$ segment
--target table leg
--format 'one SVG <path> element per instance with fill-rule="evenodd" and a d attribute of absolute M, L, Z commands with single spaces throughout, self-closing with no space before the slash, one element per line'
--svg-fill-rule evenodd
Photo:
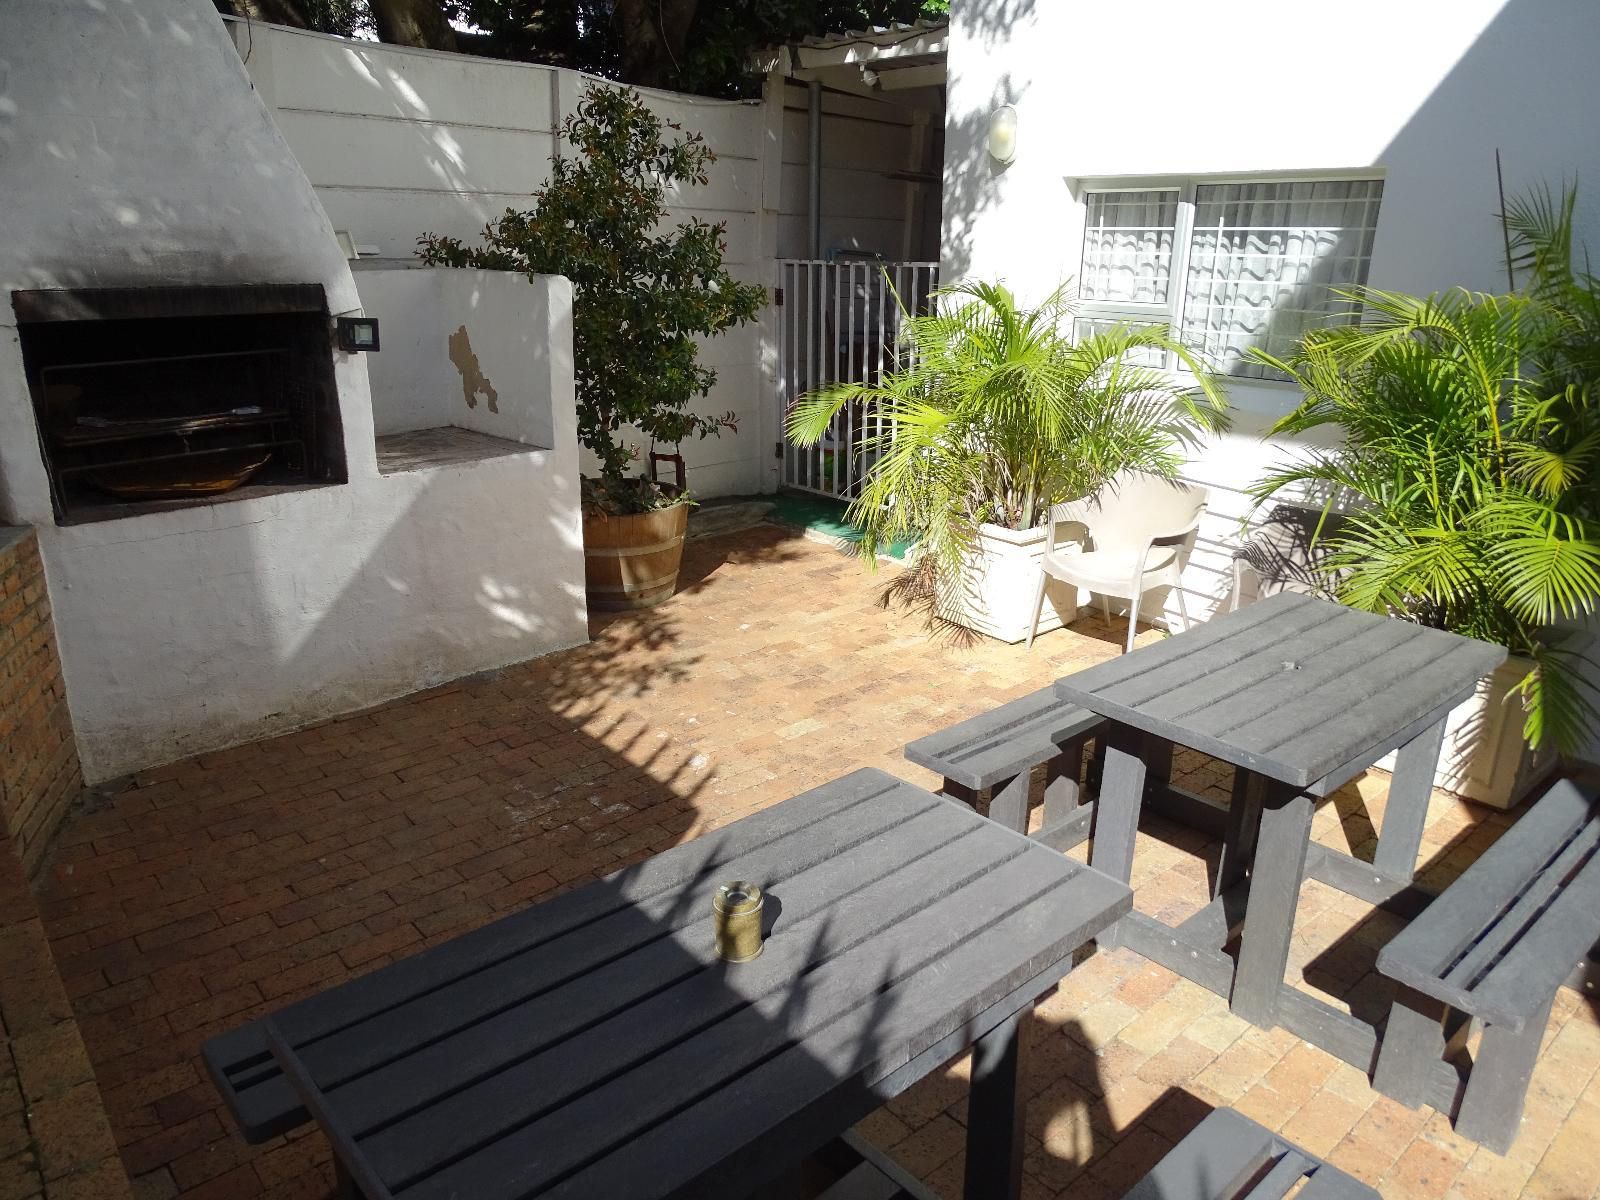
<path fill-rule="evenodd" d="M 1262 1028 L 1276 1025 L 1279 997 L 1284 985 L 1295 914 L 1308 851 L 1313 802 L 1311 796 L 1275 782 L 1266 783 L 1259 835 L 1231 1001 L 1233 1013 Z"/>
<path fill-rule="evenodd" d="M 1234 779 L 1213 895 L 1214 899 L 1243 879 L 1255 851 L 1266 781 L 1254 772 L 1239 767 L 1235 769 Z"/>
<path fill-rule="evenodd" d="M 1174 747 L 1172 741 L 1147 733 L 1142 736 L 1141 756 L 1146 766 L 1146 789 L 1151 792 L 1164 792 L 1170 783 Z"/>
<path fill-rule="evenodd" d="M 1138 731 L 1119 725 L 1113 725 L 1102 740 L 1106 751 L 1097 807 L 1090 862 L 1093 867 L 1123 882 L 1130 882 L 1139 815 L 1144 793 L 1145 765 L 1141 756 L 1142 738 Z M 1113 925 L 1098 935 L 1097 942 L 1106 947 L 1119 946 L 1118 925 Z"/>
<path fill-rule="evenodd" d="M 1414 878 L 1423 830 L 1427 818 L 1430 797 L 1445 732 L 1445 718 L 1441 719 L 1399 749 L 1374 858 L 1374 866 L 1384 873 L 1408 881 Z"/>
<path fill-rule="evenodd" d="M 1021 1193 L 1025 1097 L 1021 1089 L 1021 1043 L 1024 1025 L 1033 1010 L 1031 1004 L 980 1038 L 973 1049 L 966 1149 L 964 1196 L 969 1200 L 1015 1200 Z"/>

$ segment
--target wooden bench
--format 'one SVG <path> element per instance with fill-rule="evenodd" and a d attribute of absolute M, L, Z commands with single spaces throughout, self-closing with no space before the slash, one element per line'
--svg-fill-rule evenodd
<path fill-rule="evenodd" d="M 1373 1084 L 1378 1090 L 1415 1108 L 1423 1103 L 1426 1077 L 1441 1059 L 1457 1054 L 1475 1022 L 1483 1027 L 1481 1045 L 1467 1077 L 1456 1120 L 1458 1134 L 1504 1154 L 1516 1138 L 1529 1083 L 1556 991 L 1600 936 L 1600 807 L 1596 791 L 1562 780 L 1379 953 L 1377 969 L 1400 985 L 1379 1051 Z"/>
<path fill-rule="evenodd" d="M 903 749 L 906 759 L 943 776 L 942 794 L 974 805 L 985 791 L 989 792 L 989 817 L 1010 828 L 1026 834 L 1031 770 L 1038 765 L 1047 764 L 1044 827 L 1035 838 L 1062 851 L 1087 839 L 1092 817 L 1092 807 L 1080 804 L 1080 772 L 1084 747 L 1106 723 L 1099 716 L 1057 698 L 1051 686 L 912 742 Z"/>
<path fill-rule="evenodd" d="M 1125 1200 L 1282 1200 L 1304 1181 L 1294 1200 L 1382 1200 L 1378 1191 L 1295 1146 L 1255 1122 L 1228 1108 L 1214 1110 L 1126 1195 Z"/>
<path fill-rule="evenodd" d="M 309 1121 L 309 1115 L 270 1052 L 263 1021 L 259 1019 L 209 1039 L 201 1050 L 209 1075 L 247 1142 L 257 1145 Z"/>

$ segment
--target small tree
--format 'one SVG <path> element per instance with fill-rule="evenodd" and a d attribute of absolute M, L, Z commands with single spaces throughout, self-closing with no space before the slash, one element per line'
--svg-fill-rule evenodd
<path fill-rule="evenodd" d="M 419 239 L 419 256 L 428 263 L 567 276 L 574 285 L 574 349 L 579 441 L 600 459 L 599 486 L 585 489 L 593 503 L 612 513 L 641 512 L 671 501 L 647 479 L 627 476 L 636 455 L 619 434 L 631 426 L 654 442 L 678 443 L 692 436 L 703 438 L 733 428 L 732 413 L 718 418 L 689 411 L 693 399 L 708 394 L 717 373 L 699 363 L 695 336 L 715 334 L 753 319 L 764 301 L 764 288 L 737 282 L 724 267 L 724 227 L 694 218 L 663 231 L 669 187 L 703 185 L 715 156 L 698 133 L 682 135 L 680 126 L 662 121 L 630 90 L 591 84 L 563 129 L 567 150 L 553 160 L 551 179 L 528 212 L 509 211 L 486 227 L 479 247 L 432 233 Z"/>

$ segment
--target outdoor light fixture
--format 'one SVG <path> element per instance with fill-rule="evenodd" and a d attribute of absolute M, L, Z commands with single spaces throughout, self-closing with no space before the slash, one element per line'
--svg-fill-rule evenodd
<path fill-rule="evenodd" d="M 988 152 L 995 161 L 1002 164 L 1010 164 L 1016 158 L 1018 117 L 1016 109 L 1010 104 L 998 107 L 991 113 L 987 143 Z"/>
<path fill-rule="evenodd" d="M 353 353 L 360 352 L 374 352 L 380 350 L 379 323 L 375 317 L 336 317 L 337 343 L 342 351 Z"/>

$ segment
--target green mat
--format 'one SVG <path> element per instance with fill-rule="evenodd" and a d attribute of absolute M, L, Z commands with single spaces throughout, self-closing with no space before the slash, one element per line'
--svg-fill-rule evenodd
<path fill-rule="evenodd" d="M 775 505 L 767 519 L 776 523 L 802 528 L 810 532 L 816 532 L 834 539 L 855 543 L 860 542 L 861 530 L 848 522 L 845 516 L 847 505 L 842 501 L 809 493 L 781 491 L 766 498 Z M 880 553 L 887 557 L 904 562 L 910 543 L 897 541 Z"/>

